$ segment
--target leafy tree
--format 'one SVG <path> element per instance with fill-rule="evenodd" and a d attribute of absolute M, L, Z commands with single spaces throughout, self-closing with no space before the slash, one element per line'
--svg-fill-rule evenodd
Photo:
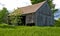
<path fill-rule="evenodd" d="M 7 19 L 8 12 L 7 8 L 3 7 L 2 11 L 1 9 L 0 12 L 0 23 L 2 23 L 6 21 L 5 19 Z"/>
<path fill-rule="evenodd" d="M 53 12 L 54 13 L 59 9 L 55 9 L 55 4 L 53 4 L 53 0 L 31 0 L 32 4 L 36 4 L 44 1 L 48 1 L 47 2 L 50 7 L 50 8 Z"/>
<path fill-rule="evenodd" d="M 60 18 L 59 20 L 55 20 L 55 26 L 60 27 Z"/>
<path fill-rule="evenodd" d="M 32 4 L 36 4 L 44 1 L 45 0 L 31 0 Z"/>
<path fill-rule="evenodd" d="M 21 14 L 21 10 L 19 8 L 15 10 L 10 14 L 9 14 L 11 21 L 9 22 L 13 25 L 21 25 L 22 24 L 22 20 L 20 19 L 22 19 Z"/>

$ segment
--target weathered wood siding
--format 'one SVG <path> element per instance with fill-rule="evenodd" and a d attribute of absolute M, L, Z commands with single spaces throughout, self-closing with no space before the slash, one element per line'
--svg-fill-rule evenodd
<path fill-rule="evenodd" d="M 27 14 L 26 17 L 26 24 L 30 23 L 34 23 L 34 13 L 30 14 Z"/>
<path fill-rule="evenodd" d="M 50 9 L 47 3 L 44 4 L 44 5 L 37 10 L 35 15 L 36 17 L 36 22 L 35 22 L 37 26 L 41 26 L 48 25 L 46 26 L 51 25 L 55 25 L 53 24 L 54 22 L 54 17 L 51 10 Z"/>

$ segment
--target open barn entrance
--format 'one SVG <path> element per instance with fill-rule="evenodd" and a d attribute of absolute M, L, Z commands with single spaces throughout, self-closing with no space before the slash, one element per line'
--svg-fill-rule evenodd
<path fill-rule="evenodd" d="M 25 25 L 26 16 L 22 16 L 22 20 L 21 18 L 22 21 L 22 24 Z"/>
<path fill-rule="evenodd" d="M 20 21 L 18 23 L 18 25 L 22 25 L 21 26 L 25 25 L 26 16 L 19 16 L 22 17 L 21 19 L 21 23 L 19 23 Z"/>

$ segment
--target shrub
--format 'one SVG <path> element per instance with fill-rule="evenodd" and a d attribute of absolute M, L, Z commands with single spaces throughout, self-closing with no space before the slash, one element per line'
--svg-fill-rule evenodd
<path fill-rule="evenodd" d="M 10 17 L 10 22 L 9 23 L 13 25 L 18 25 L 18 23 L 21 24 L 22 22 L 21 18 L 22 19 L 23 18 L 19 15 L 15 15 L 17 16 L 10 16 L 9 19 Z"/>
<path fill-rule="evenodd" d="M 60 27 L 60 21 L 59 20 L 55 20 L 55 26 Z"/>

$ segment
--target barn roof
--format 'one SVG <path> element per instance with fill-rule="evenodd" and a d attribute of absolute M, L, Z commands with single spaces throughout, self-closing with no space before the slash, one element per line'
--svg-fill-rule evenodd
<path fill-rule="evenodd" d="M 44 2 L 41 2 L 37 4 L 32 5 L 20 8 L 17 10 L 18 12 L 15 12 L 8 15 L 10 15 L 14 14 L 13 15 L 16 13 L 19 14 L 20 13 L 24 14 L 33 13 L 37 11 L 46 1 L 42 1 Z M 19 10 L 20 10 L 21 11 L 19 11 Z"/>

